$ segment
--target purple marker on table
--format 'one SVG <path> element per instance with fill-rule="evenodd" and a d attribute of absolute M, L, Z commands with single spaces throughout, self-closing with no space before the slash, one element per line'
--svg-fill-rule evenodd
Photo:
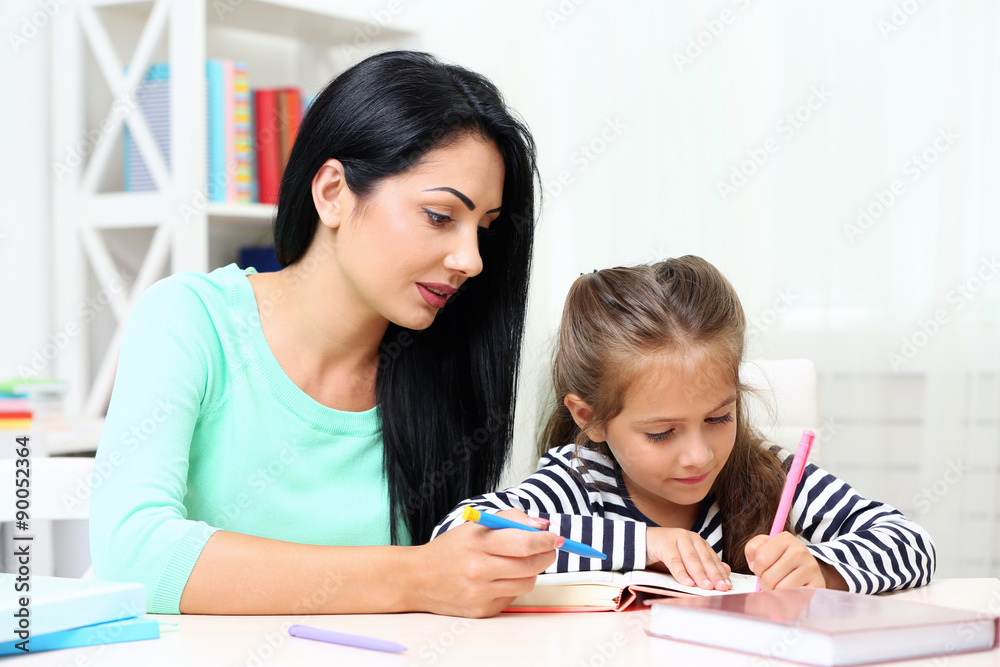
<path fill-rule="evenodd" d="M 404 646 L 395 642 L 351 634 L 343 633 L 296 624 L 289 627 L 287 632 L 290 636 L 343 645 L 386 652 L 401 653 L 408 649 Z"/>

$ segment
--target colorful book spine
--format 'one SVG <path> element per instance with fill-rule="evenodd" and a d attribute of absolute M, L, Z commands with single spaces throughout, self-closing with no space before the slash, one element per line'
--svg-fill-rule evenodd
<path fill-rule="evenodd" d="M 259 202 L 269 204 L 277 204 L 278 193 L 282 168 L 280 161 L 280 121 L 277 111 L 276 94 L 274 90 L 258 89 L 253 91 L 254 105 L 254 125 L 257 165 Z"/>
<path fill-rule="evenodd" d="M 246 64 L 237 62 L 234 66 L 232 97 L 234 109 L 234 153 L 235 171 L 234 175 L 235 195 L 234 201 L 242 203 L 252 202 L 251 141 L 251 134 L 252 130 L 251 121 L 249 80 Z"/>
<path fill-rule="evenodd" d="M 223 60 L 224 84 L 224 112 L 223 127 L 225 151 L 225 169 L 226 173 L 225 186 L 226 196 L 225 201 L 230 202 L 236 201 L 236 182 L 235 175 L 237 167 L 236 156 L 235 111 L 234 85 L 235 71 L 235 65 L 232 61 Z"/>
<path fill-rule="evenodd" d="M 165 63 L 151 65 L 135 96 L 139 110 L 145 119 L 161 157 L 169 172 L 171 165 L 170 144 L 169 65 Z M 138 146 L 132 138 L 126 124 L 124 135 L 124 190 L 132 192 L 147 191 L 155 191 L 157 187 Z"/>

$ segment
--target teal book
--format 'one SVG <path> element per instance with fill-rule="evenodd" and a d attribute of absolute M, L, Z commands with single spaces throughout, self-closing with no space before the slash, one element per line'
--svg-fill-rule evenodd
<path fill-rule="evenodd" d="M 91 625 L 141 616 L 146 613 L 145 587 L 141 584 L 42 576 L 21 577 L 8 573 L 0 573 L 0 617 L 6 620 L 0 624 L 0 645 L 6 643 Z M 15 543 L 15 551 L 20 545 Z"/>
<path fill-rule="evenodd" d="M 65 648 L 91 646 L 96 645 L 159 638 L 159 622 L 152 618 L 131 618 L 92 625 L 40 635 L 33 634 L 25 645 L 29 653 Z M 24 641 L 17 639 L 0 644 L 0 655 L 9 655 L 26 653 L 16 646 Z"/>
<path fill-rule="evenodd" d="M 225 96 L 228 92 L 225 88 L 224 61 L 211 59 L 206 61 L 206 72 L 207 88 L 206 92 L 207 106 L 208 182 L 209 200 L 213 202 L 226 202 L 226 169 Z"/>

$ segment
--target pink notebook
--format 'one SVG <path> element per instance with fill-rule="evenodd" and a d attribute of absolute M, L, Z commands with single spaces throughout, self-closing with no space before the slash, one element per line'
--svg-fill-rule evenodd
<path fill-rule="evenodd" d="M 999 620 L 997 615 L 912 602 L 906 600 L 823 589 L 801 588 L 704 598 L 660 599 L 651 602 L 650 635 L 806 664 L 830 666 L 853 665 L 988 650 L 998 647 Z"/>

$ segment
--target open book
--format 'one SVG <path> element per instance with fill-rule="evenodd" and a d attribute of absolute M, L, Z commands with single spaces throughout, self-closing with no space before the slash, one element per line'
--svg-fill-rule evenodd
<path fill-rule="evenodd" d="M 535 588 L 530 592 L 517 597 L 505 611 L 518 612 L 621 611 L 631 606 L 641 596 L 667 597 L 712 596 L 754 592 L 757 580 L 755 576 L 733 573 L 730 578 L 734 587 L 729 591 L 716 591 L 682 585 L 670 574 L 649 570 L 637 570 L 623 572 L 593 571 L 542 574 L 537 577 Z"/>

